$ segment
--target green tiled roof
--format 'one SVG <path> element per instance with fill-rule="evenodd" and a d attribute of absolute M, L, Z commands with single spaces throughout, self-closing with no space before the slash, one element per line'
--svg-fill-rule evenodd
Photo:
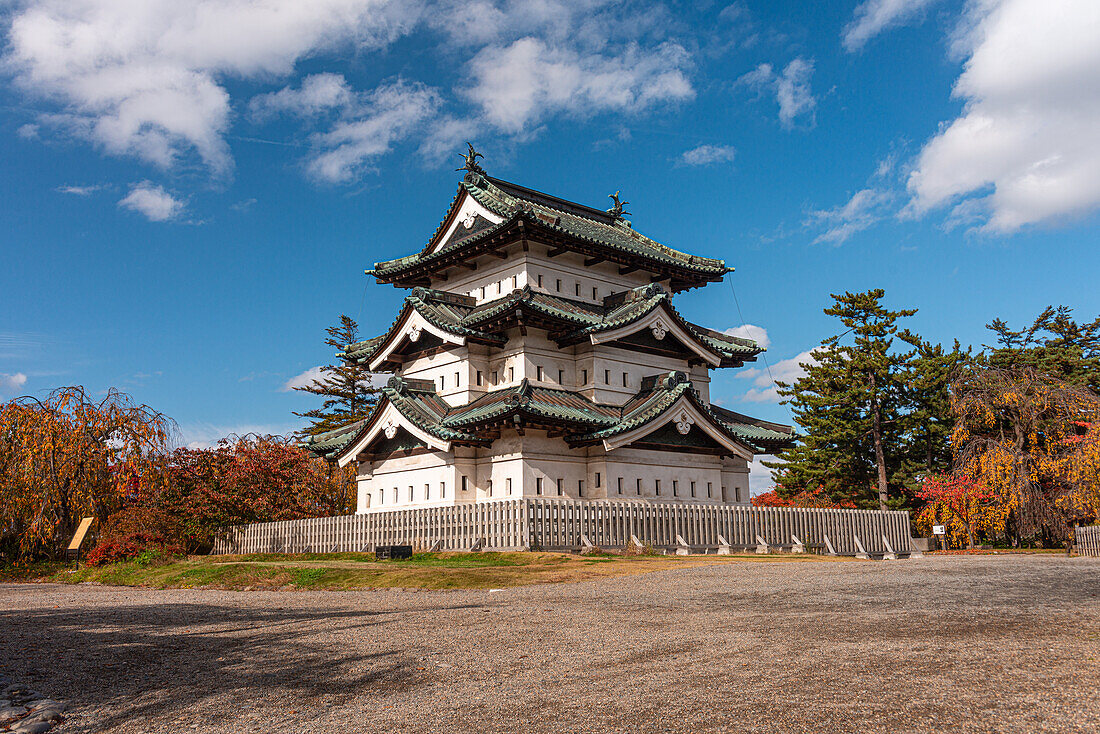
<path fill-rule="evenodd" d="M 525 379 L 517 386 L 487 393 L 466 406 L 454 409 L 444 422 L 448 426 L 468 426 L 498 418 L 511 413 L 520 413 L 539 418 L 590 426 L 611 426 L 618 420 L 616 409 L 595 403 L 575 392 L 532 385 Z"/>
<path fill-rule="evenodd" d="M 681 327 L 710 349 L 736 363 L 754 359 L 763 349 L 751 340 L 722 334 L 686 321 L 671 304 L 671 296 L 658 285 L 649 285 L 629 290 L 607 305 L 588 303 L 538 291 L 526 286 L 498 299 L 477 305 L 470 298 L 420 287 L 412 289 L 406 300 L 406 306 L 385 335 L 353 345 L 347 350 L 346 357 L 361 363 L 368 361 L 387 339 L 391 337 L 410 309 L 414 309 L 430 323 L 447 332 L 485 342 L 503 344 L 505 335 L 491 331 L 491 324 L 505 314 L 520 309 L 537 314 L 556 324 L 554 337 L 565 343 L 579 339 L 593 333 L 619 328 L 644 317 L 663 304 Z"/>
<path fill-rule="evenodd" d="M 422 252 L 392 260 L 376 263 L 374 269 L 366 271 L 382 280 L 394 279 L 415 266 L 427 265 L 463 248 L 474 248 L 481 242 L 510 227 L 520 220 L 616 252 L 710 279 L 716 279 L 731 271 L 722 260 L 692 255 L 675 250 L 634 231 L 627 221 L 604 212 L 479 174 L 469 174 L 461 184 L 447 216 Z M 504 220 L 500 223 L 487 228 L 476 235 L 450 243 L 435 252 L 431 251 L 445 224 L 450 219 L 463 191 Z"/>
<path fill-rule="evenodd" d="M 451 407 L 436 394 L 431 382 L 394 378 L 382 391 L 383 397 L 370 417 L 353 425 L 312 438 L 307 447 L 317 455 L 332 459 L 356 442 L 389 403 L 414 424 L 426 432 L 443 440 L 485 445 L 493 439 L 484 432 L 487 427 L 511 416 L 521 416 L 525 422 L 561 424 L 572 433 L 565 438 L 572 443 L 593 442 L 631 431 L 660 417 L 684 395 L 737 440 L 761 454 L 785 446 L 793 440 L 793 434 L 785 427 L 760 421 L 702 402 L 683 373 L 673 372 L 646 378 L 640 392 L 620 407 L 596 403 L 578 393 L 534 385 L 525 379 L 518 385 L 485 393 L 465 406 Z"/>

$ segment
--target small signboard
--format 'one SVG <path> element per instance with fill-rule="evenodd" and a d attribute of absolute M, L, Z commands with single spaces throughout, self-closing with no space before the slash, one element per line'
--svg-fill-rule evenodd
<path fill-rule="evenodd" d="M 941 536 L 945 535 L 945 525 L 934 525 L 932 529 L 933 535 Z"/>

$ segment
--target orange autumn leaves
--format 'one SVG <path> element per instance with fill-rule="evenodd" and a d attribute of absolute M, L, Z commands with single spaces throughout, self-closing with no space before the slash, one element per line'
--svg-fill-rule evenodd
<path fill-rule="evenodd" d="M 112 389 L 99 399 L 91 397 L 80 386 L 57 389 L 42 399 L 23 397 L 0 405 L 0 507 L 0 551 L 7 557 L 24 557 L 51 552 L 62 540 L 67 540 L 82 517 L 93 516 L 101 522 L 124 505 L 154 491 L 163 480 L 163 460 L 173 425 L 169 419 L 147 406 L 135 404 L 129 396 Z"/>

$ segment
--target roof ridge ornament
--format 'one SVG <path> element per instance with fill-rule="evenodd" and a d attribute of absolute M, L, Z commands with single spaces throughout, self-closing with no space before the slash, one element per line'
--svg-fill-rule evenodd
<path fill-rule="evenodd" d="M 476 151 L 471 143 L 467 140 L 468 152 L 464 154 L 458 153 L 464 160 L 464 166 L 455 171 L 467 171 L 468 174 L 478 174 L 482 176 L 487 175 L 483 168 L 477 162 L 477 158 L 485 158 L 482 154 Z"/>
<path fill-rule="evenodd" d="M 631 214 L 630 212 L 625 212 L 623 208 L 631 202 L 625 201 L 620 201 L 620 191 L 617 191 L 613 194 L 609 194 L 608 197 L 613 199 L 614 206 L 606 211 L 614 221 L 618 221 Z"/>

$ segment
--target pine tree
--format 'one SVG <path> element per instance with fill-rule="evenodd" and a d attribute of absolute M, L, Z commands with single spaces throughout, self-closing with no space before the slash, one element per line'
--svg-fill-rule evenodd
<path fill-rule="evenodd" d="M 1029 327 L 1012 331 L 1002 319 L 996 319 L 985 327 L 997 334 L 997 345 L 988 347 L 991 351 L 988 358 L 991 368 L 1013 370 L 1029 369 L 1070 384 L 1087 386 L 1095 392 L 1100 392 L 1100 316 L 1089 323 L 1078 324 L 1072 317 L 1072 309 L 1064 306 L 1046 308 Z"/>
<path fill-rule="evenodd" d="M 832 500 L 866 506 L 887 507 L 890 477 L 896 474 L 902 457 L 892 449 L 899 445 L 903 427 L 901 419 L 905 396 L 901 379 L 907 356 L 892 349 L 898 319 L 916 314 L 916 309 L 891 311 L 883 307 L 884 290 L 876 289 L 861 293 L 833 294 L 834 304 L 823 313 L 838 317 L 847 330 L 825 340 L 813 353 L 815 363 L 803 365 L 807 373 L 792 384 L 780 384 L 780 393 L 791 407 L 803 434 L 794 448 L 781 452 L 776 463 L 765 464 L 776 471 L 781 494 L 794 494 L 801 490 L 821 488 Z"/>
<path fill-rule="evenodd" d="M 909 330 L 902 330 L 897 334 L 900 339 L 913 347 L 906 360 L 903 378 L 907 413 L 904 419 L 905 431 L 900 448 L 903 458 L 894 481 L 906 491 L 910 500 L 914 502 L 918 499 L 917 492 L 923 478 L 950 472 L 952 464 L 950 438 L 955 422 L 951 401 L 950 385 L 975 361 L 969 346 L 964 352 L 956 339 L 950 351 L 939 344 L 932 344 Z"/>
<path fill-rule="evenodd" d="M 316 435 L 340 428 L 367 417 L 376 402 L 376 389 L 372 385 L 370 372 L 362 365 L 350 360 L 342 360 L 341 364 L 329 364 L 321 367 L 322 378 L 313 380 L 311 384 L 294 389 L 325 397 L 322 407 L 294 415 L 310 419 L 311 424 L 299 432 L 304 436 Z M 338 348 L 337 356 L 342 355 L 348 347 L 358 342 L 358 323 L 346 315 L 341 315 L 339 324 L 326 329 L 328 336 L 324 344 Z"/>

